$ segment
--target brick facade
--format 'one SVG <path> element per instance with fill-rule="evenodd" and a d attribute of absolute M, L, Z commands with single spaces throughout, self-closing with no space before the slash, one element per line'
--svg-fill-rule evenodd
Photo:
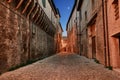
<path fill-rule="evenodd" d="M 45 15 L 41 17 L 41 15 L 39 17 L 39 9 L 40 7 L 39 4 L 36 10 L 38 11 L 32 11 L 32 13 L 28 15 L 28 11 L 32 10 L 32 5 L 34 5 L 34 1 L 37 2 L 34 0 L 30 5 L 28 2 L 29 6 L 28 8 L 24 3 L 22 8 L 20 5 L 16 7 L 15 9 L 17 2 L 15 4 L 15 0 L 12 0 L 10 3 L 4 0 L 1 1 L 0 2 L 0 73 L 4 72 L 11 68 L 16 66 L 27 62 L 27 61 L 40 59 L 40 58 L 51 55 L 55 53 L 54 42 L 55 28 L 53 25 L 42 10 L 43 9 L 40 9 L 42 13 L 40 13 Z M 23 14 L 21 13 L 22 9 L 26 10 L 24 9 L 27 8 L 28 10 Z M 44 21 L 38 21 L 42 19 Z M 20 8 L 18 9 L 17 9 L 17 7 L 18 7 Z M 26 7 L 24 8 L 23 8 L 24 6 Z M 46 21 L 46 25 L 45 23 Z M 50 26 L 47 26 L 48 25 Z"/>
<path fill-rule="evenodd" d="M 109 48 L 110 52 L 109 50 L 110 54 L 110 58 L 111 66 L 113 66 L 115 68 L 120 68 L 120 16 L 119 18 L 120 14 L 120 0 L 108 0 L 107 3 L 108 8 L 107 6 L 108 16 L 107 14 L 108 18 L 108 28 L 109 34 L 108 32 L 109 36 L 108 34 L 109 40 Z M 118 10 L 116 10 L 117 7 Z M 116 14 L 117 11 L 118 14 Z M 116 9 L 115 7 L 116 5 Z"/>
<path fill-rule="evenodd" d="M 66 29 L 67 33 L 68 42 L 67 47 L 67 51 L 70 52 L 74 53 L 78 53 L 79 49 L 78 44 L 78 36 L 77 23 L 78 25 L 77 20 L 77 5 L 76 7 L 77 3 L 78 0 L 76 0 L 74 4 L 74 6 L 72 10 L 71 14 L 67 23 Z"/>
<path fill-rule="evenodd" d="M 102 14 L 102 1 L 93 0 L 89 1 L 87 0 L 83 0 L 82 4 L 80 5 L 82 6 L 77 9 L 81 8 L 80 9 L 80 13 L 82 17 L 80 20 L 81 32 L 80 30 L 81 34 L 81 53 L 80 51 L 81 55 L 83 55 L 89 58 L 93 58 L 98 60 L 99 61 L 101 62 L 99 63 L 106 64 L 105 61 L 104 43 L 104 32 Z"/>
<path fill-rule="evenodd" d="M 120 68 L 120 59 L 119 61 L 120 55 L 119 56 L 120 50 L 120 26 L 119 21 L 120 21 L 119 17 L 120 13 L 119 14 L 120 8 L 120 1 L 118 0 L 100 0 L 102 1 L 94 0 L 82 0 L 78 2 L 80 3 L 79 4 L 78 9 L 80 16 L 79 14 L 80 23 L 79 28 L 80 26 L 80 36 L 81 42 L 80 40 L 81 46 L 80 44 L 81 52 L 80 50 L 81 55 L 83 55 L 89 58 L 93 58 L 98 60 L 98 61 L 106 66 L 116 68 Z"/>

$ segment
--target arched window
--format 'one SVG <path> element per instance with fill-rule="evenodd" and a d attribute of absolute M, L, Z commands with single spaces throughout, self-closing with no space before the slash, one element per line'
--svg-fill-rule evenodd
<path fill-rule="evenodd" d="M 43 7 L 46 8 L 46 0 L 42 0 Z"/>

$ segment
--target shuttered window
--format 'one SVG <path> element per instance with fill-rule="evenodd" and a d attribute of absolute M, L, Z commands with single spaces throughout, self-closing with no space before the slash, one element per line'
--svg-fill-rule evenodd
<path fill-rule="evenodd" d="M 46 0 L 42 0 L 43 7 L 46 8 Z"/>

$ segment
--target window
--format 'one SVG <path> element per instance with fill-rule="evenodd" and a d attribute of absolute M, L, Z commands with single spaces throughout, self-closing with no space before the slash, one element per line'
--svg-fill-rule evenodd
<path fill-rule="evenodd" d="M 46 0 L 42 0 L 43 7 L 46 8 Z"/>
<path fill-rule="evenodd" d="M 83 52 L 83 44 L 81 44 L 81 52 Z"/>
<path fill-rule="evenodd" d="M 32 24 L 32 33 L 34 36 L 36 32 L 36 28 L 34 24 Z"/>
<path fill-rule="evenodd" d="M 77 23 L 77 16 L 74 20 L 74 23 Z"/>
<path fill-rule="evenodd" d="M 113 2 L 114 10 L 114 14 L 115 12 L 114 16 L 115 14 L 115 20 L 119 19 L 119 9 L 118 0 L 114 0 Z"/>
<path fill-rule="evenodd" d="M 82 21 L 82 14 L 81 9 L 79 15 L 80 13 L 80 21 Z"/>
<path fill-rule="evenodd" d="M 95 6 L 95 0 L 91 0 L 92 2 L 92 10 L 94 10 Z"/>
<path fill-rule="evenodd" d="M 85 11 L 85 21 L 87 21 L 87 11 Z"/>

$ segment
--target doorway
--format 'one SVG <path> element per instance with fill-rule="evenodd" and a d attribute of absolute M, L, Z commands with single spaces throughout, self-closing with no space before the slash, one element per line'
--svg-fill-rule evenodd
<path fill-rule="evenodd" d="M 120 55 L 120 35 L 118 38 L 119 43 L 118 41 L 119 45 L 119 57 Z"/>
<path fill-rule="evenodd" d="M 113 51 L 114 56 L 112 56 L 113 58 L 114 65 L 112 65 L 116 68 L 120 68 L 120 32 L 118 33 L 113 36 L 114 38 L 113 37 L 114 42 L 113 40 L 114 47 L 113 49 L 112 47 Z"/>
<path fill-rule="evenodd" d="M 92 58 L 96 58 L 96 37 L 94 37 L 96 36 L 92 37 Z"/>

